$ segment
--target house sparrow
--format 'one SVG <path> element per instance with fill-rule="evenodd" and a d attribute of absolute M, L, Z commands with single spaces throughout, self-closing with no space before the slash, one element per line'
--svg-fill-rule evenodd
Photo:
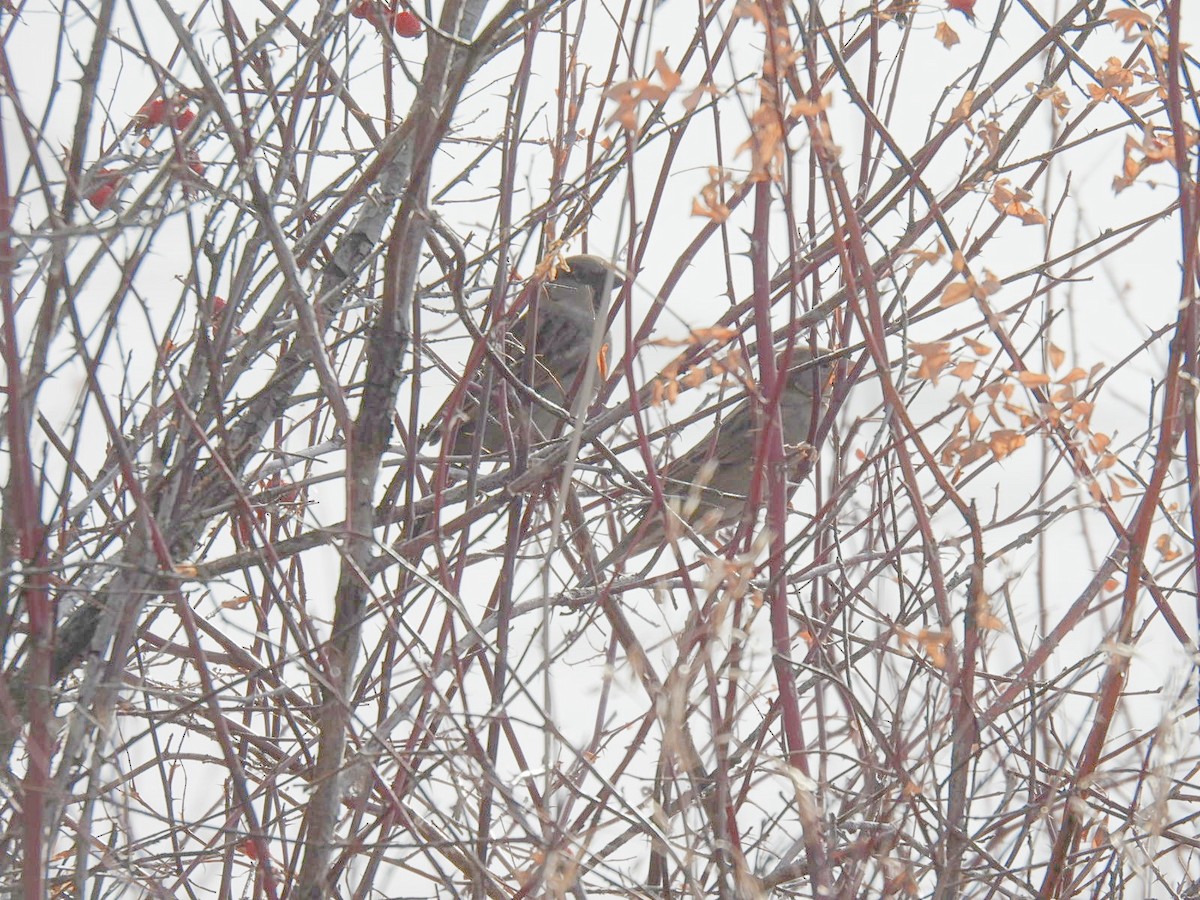
<path fill-rule="evenodd" d="M 667 522 L 676 515 L 698 532 L 710 536 L 723 528 L 739 524 L 744 517 L 754 473 L 765 465 L 758 446 L 759 421 L 767 414 L 766 398 L 751 396 L 736 406 L 705 439 L 666 466 L 661 473 L 663 490 L 674 511 L 669 512 L 647 505 L 638 515 L 638 523 L 599 565 L 601 571 L 615 561 L 667 544 L 668 534 L 678 534 L 682 528 L 679 521 Z M 806 347 L 793 348 L 789 372 L 777 406 L 789 477 L 795 479 L 805 454 L 796 446 L 808 439 L 813 422 L 814 399 L 823 404 L 833 365 L 827 351 L 821 350 L 816 356 Z"/>
<path fill-rule="evenodd" d="M 538 305 L 538 320 L 533 332 L 535 354 L 531 387 L 542 397 L 555 405 L 569 410 L 575 387 L 591 352 L 592 334 L 604 292 L 618 289 L 625 283 L 613 264 L 593 255 L 576 255 L 566 259 L 556 279 L 543 285 Z M 481 404 L 487 408 L 487 419 L 482 438 L 482 453 L 502 451 L 506 446 L 505 429 L 501 420 L 504 404 L 496 392 L 504 387 L 504 379 L 500 373 L 494 373 L 492 378 L 493 396 L 481 397 L 477 391 L 465 399 L 450 452 L 461 457 L 473 454 L 476 438 L 476 424 Z M 549 437 L 556 432 L 562 417 L 544 406 L 511 393 L 507 397 L 509 410 L 527 409 L 535 427 L 534 438 Z M 510 333 L 505 352 L 511 371 L 520 378 L 526 374 L 526 348 L 530 346 L 530 314 L 526 313 L 517 322 Z M 511 423 L 514 433 L 520 425 L 515 421 Z"/>

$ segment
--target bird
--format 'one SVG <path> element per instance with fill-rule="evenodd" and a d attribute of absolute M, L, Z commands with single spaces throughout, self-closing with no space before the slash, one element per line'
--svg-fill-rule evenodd
<path fill-rule="evenodd" d="M 591 354 L 592 334 L 605 292 L 619 289 L 626 282 L 614 264 L 595 255 L 579 254 L 565 259 L 557 277 L 541 286 L 536 324 L 531 325 L 531 311 L 521 316 L 509 334 L 504 353 L 511 372 L 523 379 L 532 370 L 531 388 L 544 399 L 558 407 L 570 409 L 579 378 Z M 506 430 L 502 422 L 504 402 L 495 392 L 505 388 L 503 374 L 494 371 L 490 377 L 493 393 L 482 398 L 478 389 L 468 395 L 456 417 L 458 423 L 448 451 L 457 457 L 474 454 L 481 405 L 486 409 L 486 422 L 482 432 L 481 451 L 486 454 L 506 449 Z M 536 440 L 554 435 L 563 417 L 544 405 L 510 392 L 507 405 L 509 410 L 528 409 Z M 531 343 L 535 354 L 530 367 L 526 359 Z M 511 420 L 512 432 L 518 433 L 520 421 Z M 443 435 L 450 429 L 444 425 L 439 429 Z"/>
<path fill-rule="evenodd" d="M 711 536 L 723 528 L 738 525 L 745 516 L 754 474 L 766 465 L 758 446 L 759 433 L 769 410 L 767 398 L 752 395 L 743 400 L 717 424 L 709 435 L 664 467 L 660 476 L 664 494 L 673 511 L 665 511 L 648 502 L 636 514 L 637 523 L 598 565 L 598 572 L 607 569 L 611 564 L 650 549 L 664 549 L 670 536 L 681 532 L 680 519 L 702 535 Z M 813 407 L 824 405 L 835 361 L 826 350 L 794 347 L 787 360 L 786 380 L 776 405 L 790 481 L 796 479 L 806 454 L 799 445 L 807 441 L 814 423 Z"/>

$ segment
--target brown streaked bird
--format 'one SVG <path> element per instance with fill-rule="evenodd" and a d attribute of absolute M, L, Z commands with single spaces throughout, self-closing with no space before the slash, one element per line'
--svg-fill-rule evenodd
<path fill-rule="evenodd" d="M 533 330 L 535 354 L 531 387 L 545 400 L 569 411 L 580 376 L 591 353 L 592 335 L 604 292 L 618 290 L 625 281 L 612 263 L 593 255 L 575 255 L 566 259 L 555 280 L 544 284 L 539 298 L 537 325 Z M 492 395 L 486 399 L 487 419 L 483 432 L 481 449 L 484 454 L 504 450 L 506 446 L 505 429 L 501 421 L 505 380 L 502 373 L 496 372 L 491 375 Z M 480 396 L 482 388 L 469 392 L 458 415 L 460 420 L 450 451 L 455 456 L 468 456 L 475 450 L 476 423 L 484 398 Z M 509 410 L 527 409 L 534 425 L 533 440 L 537 441 L 558 433 L 562 417 L 551 409 L 509 390 L 507 400 Z M 527 371 L 526 354 L 531 330 L 530 315 L 526 312 L 517 322 L 510 333 L 505 353 L 511 372 L 522 378 Z M 518 433 L 521 423 L 515 416 L 509 423 L 514 433 Z"/>
<path fill-rule="evenodd" d="M 601 572 L 614 562 L 651 549 L 661 549 L 667 545 L 668 534 L 680 534 L 683 529 L 680 519 L 699 533 L 710 537 L 721 529 L 739 524 L 745 516 L 753 476 L 766 465 L 757 448 L 759 431 L 767 413 L 766 400 L 752 395 L 737 405 L 706 438 L 667 465 L 661 473 L 664 494 L 674 511 L 643 507 L 634 526 L 599 565 Z M 788 375 L 777 406 L 788 471 L 790 497 L 804 455 L 795 446 L 809 440 L 815 402 L 824 405 L 834 361 L 826 350 L 819 349 L 816 355 L 807 347 L 797 347 L 792 350 Z M 668 517 L 678 516 L 668 529 Z"/>

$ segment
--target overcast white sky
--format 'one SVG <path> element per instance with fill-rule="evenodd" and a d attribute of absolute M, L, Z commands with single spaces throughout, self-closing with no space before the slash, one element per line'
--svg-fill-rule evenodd
<path fill-rule="evenodd" d="M 1053 230 L 1008 219 L 980 257 L 972 260 L 972 271 L 989 270 L 1002 280 L 1019 275 L 991 299 L 998 310 L 1015 306 L 1041 283 L 1036 272 L 1042 263 L 1105 232 L 1161 210 L 1175 195 L 1174 173 L 1163 164 L 1150 169 L 1133 187 L 1114 195 L 1111 181 L 1121 170 L 1124 141 L 1131 132 L 1120 110 L 1114 105 L 1097 111 L 1075 137 L 1079 145 L 1056 156 L 1050 177 L 1038 183 L 1031 202 L 1049 214 L 1062 203 Z M 974 64 L 985 55 L 989 58 L 973 89 L 981 93 L 1040 33 L 1023 10 L 1010 3 L 1003 33 L 994 41 L 989 30 L 999 11 L 997 0 L 978 0 L 978 25 L 972 26 L 958 13 L 944 14 L 937 2 L 921 5 L 910 33 L 892 25 L 881 29 L 876 75 L 887 88 L 883 95 L 897 110 L 888 118 L 890 131 L 906 154 L 915 154 L 961 101 Z M 1176 317 L 1179 297 L 1179 231 L 1177 218 L 1168 217 L 1148 228 L 1078 280 L 1057 286 L 1048 301 L 1063 312 L 1052 327 L 1052 340 L 1066 351 L 1065 368 L 1115 365 Z M 692 214 L 692 206 L 718 157 L 736 178 L 748 166 L 748 154 L 740 150 L 748 130 L 742 110 L 751 110 L 758 103 L 753 73 L 762 31 L 744 23 L 733 34 L 739 48 L 718 66 L 715 80 L 723 92 L 720 141 L 713 138 L 713 130 L 696 129 L 671 160 L 671 170 L 632 295 L 635 322 L 660 298 L 663 281 L 705 222 Z M 1112 534 L 1081 489 L 1054 502 L 1073 509 L 1047 530 L 1046 544 L 1016 547 L 989 567 L 986 584 L 997 609 L 1012 601 L 1002 614 L 1009 630 L 989 636 L 989 668 L 1000 673 L 1019 660 L 1014 635 L 1028 642 L 1031 629 L 1056 622 L 1055 614 L 1039 605 L 1046 593 L 1061 597 L 1064 610 L 1091 578 L 1100 559 L 1114 548 Z M 205 227 L 203 215 L 216 193 L 183 203 L 176 191 L 169 206 L 170 224 L 157 232 L 133 283 L 142 304 L 129 303 L 121 317 L 121 333 L 102 364 L 100 374 L 114 401 L 145 402 L 134 390 L 161 367 L 156 347 L 168 332 L 181 345 L 196 331 L 198 320 L 176 319 L 181 295 L 194 314 L 194 298 L 180 282 L 192 269 L 193 230 Z M 139 0 L 119 7 L 112 32 L 113 42 L 101 73 L 98 96 L 110 120 L 95 119 L 89 141 L 89 167 L 154 89 L 155 78 L 133 53 L 121 52 L 119 42 L 145 47 L 185 85 L 199 85 L 195 71 L 173 54 L 176 41 L 163 13 L 167 6 L 190 18 L 195 7 L 203 10 L 188 31 L 211 58 L 224 61 L 228 50 L 211 11 L 198 4 L 157 4 Z M 73 4 L 66 13 L 67 40 L 60 46 L 56 37 L 63 23 L 54 3 L 26 4 L 13 28 L 6 47 L 22 105 L 37 121 L 44 164 L 52 170 L 62 162 L 53 154 L 71 142 L 80 71 L 77 62 L 64 58 L 51 63 L 56 46 L 87 56 L 94 35 L 87 17 Z M 734 212 L 727 231 L 735 297 L 728 296 L 726 254 L 719 239 L 712 239 L 667 299 L 668 308 L 655 337 L 680 338 L 690 329 L 711 326 L 729 309 L 731 300 L 742 300 L 751 293 L 751 265 L 746 253 L 753 224 L 754 205 L 746 204 Z M 1168 338 L 1161 338 L 1109 380 L 1095 400 L 1093 429 L 1112 436 L 1118 471 L 1135 478 L 1150 471 L 1153 446 L 1146 429 L 1157 423 L 1158 406 L 1150 404 L 1152 383 L 1163 378 Z M 84 322 L 103 323 L 111 297 L 100 288 L 115 290 L 118 265 L 132 253 L 144 233 L 138 228 L 138 214 L 154 220 L 164 213 L 150 170 L 135 175 L 133 188 L 124 198 L 128 208 L 143 189 L 151 203 L 143 213 L 126 216 L 118 229 L 113 213 L 96 213 L 88 206 L 79 221 L 96 229 L 74 237 L 68 265 L 78 275 L 103 246 L 111 248 L 112 257 L 99 256 L 103 277 L 91 277 L 88 298 L 95 295 L 95 306 L 77 310 Z M 519 46 L 491 61 L 475 78 L 458 112 L 455 139 L 436 159 L 433 187 L 436 194 L 502 129 Z M 545 140 L 554 134 L 561 51 L 557 39 L 544 34 L 539 43 L 525 106 L 528 136 L 518 165 L 518 210 L 544 203 L 551 159 Z M 1178 704 L 1173 696 L 1192 669 L 1191 653 L 1156 625 L 1152 637 L 1139 645 L 1129 685 L 1149 691 L 1143 703 L 1130 703 L 1122 729 L 1150 729 Z M 962 484 L 962 497 L 977 503 L 984 522 L 1027 511 L 1044 473 L 1043 434 L 1034 434 L 1025 449 Z M 627 192 L 638 197 L 637 217 L 643 216 L 668 143 L 660 140 L 639 150 L 634 167 L 619 174 L 624 188 L 609 192 L 596 207 L 589 226 L 587 250 L 606 255 L 624 245 L 633 217 L 623 201 Z M 879 390 L 870 365 L 841 413 L 839 432 L 845 443 L 827 443 L 818 476 L 825 491 L 855 465 L 855 451 L 871 454 L 887 431 L 878 410 Z M 602 682 L 597 676 L 597 656 L 603 656 L 603 641 L 582 641 L 561 671 L 571 675 L 555 681 L 562 732 L 568 742 L 584 740 L 593 728 Z M 495 212 L 494 199 L 501 161 L 498 153 L 487 154 L 468 180 L 454 185 L 437 205 L 437 212 L 459 234 L 491 241 Z M 665 0 L 654 8 L 637 40 L 631 69 L 638 74 L 651 72 L 654 52 L 662 51 L 673 66 L 681 58 L 694 28 L 698 5 L 687 0 Z M 341 77 L 351 84 L 356 101 L 366 106 L 374 97 L 381 113 L 384 101 L 377 36 L 365 23 L 354 21 L 342 39 L 363 46 L 347 60 L 339 45 L 336 65 Z M 840 162 L 853 189 L 874 190 L 892 173 L 890 158 L 880 166 L 870 186 L 858 184 L 863 116 L 837 82 L 831 91 L 830 124 L 842 152 Z M 77 350 L 65 339 L 52 351 L 59 368 L 40 394 L 38 409 L 60 428 L 71 422 L 86 383 Z M 959 329 L 990 344 L 974 303 L 967 303 L 912 322 L 892 337 L 889 349 L 893 363 L 902 358 L 905 341 L 935 341 Z M 612 51 L 617 7 L 591 2 L 578 67 L 595 81 L 605 70 Z M 246 584 L 232 579 L 195 592 L 196 608 L 250 643 L 259 626 L 250 609 L 221 609 L 220 602 L 246 593 Z M 29 181 L 17 182 L 23 164 L 21 132 L 7 108 L 3 121 L 10 176 L 24 191 L 16 222 L 21 231 L 40 228 L 46 214 Z M 1006 176 L 1019 185 L 1034 169 L 1033 161 L 1047 150 L 1053 125 L 1047 104 L 1024 128 L 1024 136 L 1005 160 Z M 631 600 L 648 646 L 661 639 L 662 660 L 672 660 L 678 649 L 671 640 L 683 611 L 658 605 L 648 592 L 642 601 Z M 938 195 L 960 181 L 965 160 L 974 148 L 961 129 L 950 138 L 923 176 L 930 189 Z M 956 206 L 947 218 L 957 240 L 966 245 L 990 224 L 995 214 L 988 200 L 993 180 L 977 185 L 977 195 Z M 345 139 L 341 114 L 325 122 L 320 146 L 331 155 L 311 172 L 314 180 L 336 177 L 350 166 L 346 156 L 336 154 L 351 143 L 365 150 L 367 144 L 360 130 L 351 126 Z M 992 111 L 1004 126 L 1029 95 L 1022 87 L 1042 80 L 1045 58 L 1036 55 L 1018 77 L 1008 79 L 996 100 L 974 119 L 977 125 Z M 1100 614 L 1061 644 L 1046 674 L 1071 668 L 1078 660 L 1094 651 L 1112 617 Z M 965 385 L 947 374 L 940 382 L 913 393 L 909 412 L 920 423 L 945 409 Z M 335 552 L 323 549 L 307 572 L 307 596 L 316 609 L 328 608 L 337 573 Z M 316 488 L 306 514 L 309 526 L 330 526 L 342 520 L 344 485 L 339 480 Z M 925 211 L 907 207 L 907 199 L 872 227 L 867 245 L 876 256 L 899 239 L 909 221 Z M 769 634 L 762 618 L 747 637 L 747 681 L 769 690 Z M 231 157 L 226 141 L 214 130 L 198 145 L 200 156 L 209 167 L 206 176 L 213 185 L 232 184 Z M 1109 55 L 1125 58 L 1132 49 L 1111 26 L 1101 26 L 1101 32 L 1086 45 L 1086 61 L 1099 67 Z M 79 460 L 94 477 L 107 452 L 108 442 L 94 416 L 89 416 Z M 856 487 L 856 501 L 845 508 L 838 524 L 847 533 L 845 553 L 852 553 L 863 536 L 855 533 L 855 515 L 873 501 L 870 483 Z M 469 608 L 480 609 L 488 601 L 495 574 L 488 565 L 476 565 L 462 595 Z M 793 132 L 797 210 L 803 220 L 809 180 L 803 128 Z M 1031 369 L 1045 369 L 1035 338 L 1044 321 L 1031 319 L 1023 322 L 1006 321 L 1020 347 L 1035 347 L 1027 361 Z M 898 608 L 906 597 L 889 573 L 863 585 L 882 608 Z M 466 336 L 455 324 L 445 295 L 430 297 L 424 314 L 427 328 L 450 327 L 450 335 Z M 1008 526 L 988 530 L 986 551 L 995 552 L 1035 526 L 1034 518 L 1025 515 Z M 946 257 L 928 266 L 906 289 L 909 303 L 924 295 L 949 269 Z M 272 38 L 269 55 L 281 78 L 298 57 L 284 30 Z M 1059 83 L 1070 102 L 1072 116 L 1087 106 L 1086 78 L 1076 69 Z M 1179 585 L 1177 614 L 1194 633 L 1196 622 L 1189 592 L 1196 590 L 1195 574 L 1176 576 Z M 667 108 L 668 116 L 683 114 L 682 97 L 697 84 L 704 64 L 700 53 L 682 73 L 682 87 Z M 673 347 L 639 347 L 639 362 L 646 381 L 677 351 Z M 611 110 L 600 84 L 594 84 L 586 91 L 580 125 L 590 125 L 600 108 Z M 961 517 L 944 507 L 934 518 L 935 527 L 949 543 L 962 536 Z M 534 630 L 541 620 L 531 616 L 514 630 L 514 641 L 529 641 L 527 663 L 532 671 L 538 645 Z M 686 398 L 677 407 L 651 414 L 677 421 L 712 395 L 712 387 Z M 541 596 L 539 570 L 532 564 L 522 571 L 517 602 Z M 450 385 L 433 375 L 421 405 L 431 416 Z M 1070 486 L 1075 476 L 1059 460 L 1048 479 L 1050 495 Z M 773 252 L 781 263 L 788 246 L 781 208 L 777 203 Z M 407 63 L 418 72 L 426 45 L 421 40 L 400 45 Z M 948 50 L 935 40 L 935 29 L 945 21 L 953 27 L 962 42 Z M 411 100 L 413 88 L 396 73 L 394 105 L 403 111 Z M 1195 756 L 1194 733 L 1178 731 L 1172 754 Z M 522 235 L 527 251 L 518 263 L 523 276 L 533 269 L 536 235 Z M 47 247 L 43 241 L 23 263 L 21 277 L 30 280 Z M 1187 36 L 1200 45 L 1200 18 L 1190 6 L 1184 11 Z M 131 136 L 120 143 L 116 158 L 148 158 Z M 638 692 L 633 677 L 624 672 L 618 680 L 617 704 Z M 851 73 L 860 88 L 871 78 L 861 54 L 850 62 Z M 267 12 L 257 4 L 245 4 L 245 27 L 268 20 Z M 828 239 L 829 216 L 818 214 L 819 233 L 799 235 L 802 242 Z M 1113 505 L 1127 522 L 1136 506 L 1137 490 Z M 294 22 L 311 21 L 315 4 L 297 3 L 291 7 Z M 714 41 L 734 13 L 729 3 L 709 32 Z M 233 218 L 233 205 L 215 226 L 222 231 L 247 227 Z M 826 298 L 840 286 L 835 266 L 824 270 Z M 962 568 L 957 545 L 944 553 L 943 563 L 954 572 Z M 1067 258 L 1042 274 L 1063 277 L 1079 260 Z M 819 6 L 828 21 L 848 13 L 840 4 L 823 3 Z M 619 320 L 613 335 L 617 368 L 624 339 L 623 321 Z M 1045 550 L 1046 584 L 1037 583 L 1035 554 Z M 810 511 L 814 489 L 806 486 L 795 503 L 800 510 Z M 436 348 L 450 357 L 467 352 L 466 340 Z M 264 152 L 259 161 L 261 174 L 269 179 L 275 154 Z M 220 294 L 229 282 L 229 272 L 209 273 Z M 860 636 L 869 641 L 887 629 L 878 621 L 872 634 L 862 622 Z M 34 316 L 38 291 L 35 286 L 21 315 Z M 489 550 L 502 541 L 502 527 L 483 539 Z M 1187 498 L 1182 485 L 1168 495 L 1182 507 Z M 1049 18 L 1060 4 L 1032 3 Z M 893 63 L 902 41 L 907 41 L 901 70 Z M 932 229 L 917 245 L 930 250 L 936 236 Z M 613 403 L 626 396 L 626 387 L 620 384 L 610 398 Z M 335 454 L 322 462 L 330 471 L 342 462 Z M 620 129 L 613 124 L 603 133 L 620 142 Z M 894 299 L 894 285 L 882 285 L 886 303 Z M 678 446 L 687 447 L 697 430 L 685 432 Z M 248 379 L 238 392 L 246 397 L 256 386 Z M 572 164 L 577 172 L 585 159 L 580 147 Z M 53 452 L 49 471 L 62 477 Z M 820 341 L 831 341 L 829 329 L 819 329 Z M 1030 397 L 1018 394 L 1013 400 L 1030 406 Z M 945 428 L 933 428 L 928 434 L 947 437 Z M 401 394 L 398 408 L 407 409 L 407 392 Z M 956 337 L 953 349 L 961 353 L 964 343 Z M 412 887 L 400 875 L 397 889 Z M 640 236 L 645 220 L 633 219 Z M 1086 696 L 1078 702 L 1082 710 L 1090 709 Z M 817 209 L 826 208 L 823 194 L 817 198 Z M 932 495 L 936 488 L 932 480 L 924 478 Z M 914 559 L 912 576 L 918 576 L 919 562 Z M 480 251 L 479 242 L 467 248 L 474 254 Z M 348 369 L 348 380 L 361 374 Z M 509 776 L 518 765 L 510 759 Z M 633 40 L 627 29 L 621 40 Z"/>

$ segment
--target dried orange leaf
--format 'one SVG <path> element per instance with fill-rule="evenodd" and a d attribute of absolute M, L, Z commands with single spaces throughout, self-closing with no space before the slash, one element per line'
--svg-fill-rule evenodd
<path fill-rule="evenodd" d="M 642 82 L 635 80 L 627 80 L 610 85 L 603 93 L 606 98 L 620 102 L 630 97 Z"/>
<path fill-rule="evenodd" d="M 1044 215 L 1028 203 L 1032 198 L 1028 191 L 1022 188 L 1013 186 L 1009 179 L 1001 178 L 996 183 L 989 199 L 993 206 L 1003 214 L 1021 219 L 1024 224 L 1044 224 L 1046 220 Z"/>
<path fill-rule="evenodd" d="M 969 361 L 960 361 L 951 372 L 951 376 L 962 380 L 966 380 L 974 377 L 975 368 L 978 366 L 978 360 L 973 360 Z"/>
<path fill-rule="evenodd" d="M 1155 548 L 1160 554 L 1163 562 L 1169 562 L 1179 557 L 1182 553 L 1174 547 L 1168 535 L 1164 534 L 1159 537 L 1155 543 Z"/>
<path fill-rule="evenodd" d="M 829 107 L 831 102 L 831 94 L 827 93 L 822 95 L 816 100 L 803 99 L 792 105 L 789 111 L 790 117 L 814 117 L 818 115 Z"/>
<path fill-rule="evenodd" d="M 657 408 L 663 404 L 665 392 L 665 382 L 660 379 L 655 379 L 652 385 L 652 391 L 651 404 Z"/>
<path fill-rule="evenodd" d="M 708 218 L 717 223 L 725 222 L 731 214 L 731 210 L 722 199 L 722 188 L 730 180 L 729 175 L 717 167 L 709 167 L 709 181 L 701 190 L 701 200 L 693 200 L 693 215 Z"/>
<path fill-rule="evenodd" d="M 948 631 L 938 630 L 923 628 L 918 634 L 916 639 L 918 644 L 924 648 L 931 646 L 945 647 L 949 645 L 952 639 L 952 633 Z"/>
<path fill-rule="evenodd" d="M 931 380 L 935 385 L 939 375 L 946 366 L 950 364 L 949 342 L 918 343 L 914 342 L 909 345 L 913 354 L 922 358 L 915 377 Z"/>
<path fill-rule="evenodd" d="M 966 466 L 984 457 L 991 451 L 988 443 L 983 441 L 980 441 L 971 443 L 959 456 L 959 465 Z"/>
<path fill-rule="evenodd" d="M 1004 406 L 1005 411 L 1017 416 L 1022 428 L 1027 428 L 1037 423 L 1038 419 L 1026 408 L 1017 404 L 1006 403 Z"/>
<path fill-rule="evenodd" d="M 946 663 L 946 655 L 945 651 L 952 639 L 952 634 L 948 631 L 935 630 L 923 628 L 917 636 L 917 643 L 927 655 L 934 666 L 942 669 Z"/>
<path fill-rule="evenodd" d="M 1094 404 L 1086 401 L 1077 401 L 1070 406 L 1069 414 L 1077 423 L 1086 423 L 1094 409 Z"/>
<path fill-rule="evenodd" d="M 994 154 L 998 152 L 1004 132 L 998 121 L 994 119 L 988 119 L 976 129 L 976 132 L 983 141 L 987 148 L 990 154 Z"/>
<path fill-rule="evenodd" d="M 1105 66 L 1094 73 L 1100 84 L 1090 84 L 1086 86 L 1090 96 L 1097 102 L 1105 102 L 1113 98 L 1124 100 L 1133 84 L 1135 77 L 1133 72 L 1122 64 L 1121 60 L 1116 57 L 1110 57 Z"/>
<path fill-rule="evenodd" d="M 682 80 L 678 74 L 667 62 L 663 51 L 656 52 L 655 63 L 655 67 L 663 86 L 667 92 L 672 92 L 678 87 Z"/>
<path fill-rule="evenodd" d="M 955 457 L 966 443 L 967 439 L 960 435 L 951 439 L 943 449 L 940 456 L 941 464 L 948 466 L 954 462 Z"/>
<path fill-rule="evenodd" d="M 1063 89 L 1057 86 L 1042 89 L 1035 92 L 1035 96 L 1040 100 L 1049 100 L 1053 108 L 1055 115 L 1060 119 L 1065 117 L 1070 107 L 1070 104 L 1066 94 Z"/>
<path fill-rule="evenodd" d="M 936 26 L 935 33 L 935 39 L 941 43 L 947 50 L 960 42 L 960 39 L 955 31 L 951 28 L 947 22 L 943 21 Z"/>
<path fill-rule="evenodd" d="M 744 357 L 740 347 L 735 346 L 728 351 L 727 356 L 727 371 L 734 373 L 741 371 L 749 372 L 749 368 Z"/>
<path fill-rule="evenodd" d="M 742 18 L 741 17 L 753 19 L 764 25 L 769 25 L 765 10 L 762 9 L 760 5 L 749 0 L 740 0 L 735 6 L 733 12 L 734 17 Z"/>
<path fill-rule="evenodd" d="M 980 341 L 968 337 L 964 337 L 964 343 L 978 356 L 984 356 L 988 355 L 992 352 L 992 348 Z"/>
<path fill-rule="evenodd" d="M 671 92 L 665 88 L 653 85 L 646 85 L 641 92 L 640 99 L 655 104 L 659 104 L 664 102 L 670 97 Z"/>
<path fill-rule="evenodd" d="M 749 149 L 751 157 L 751 168 L 745 179 L 747 183 L 771 182 L 778 176 L 784 161 L 784 142 L 783 125 L 779 111 L 778 94 L 777 88 L 770 79 L 762 78 L 758 83 L 762 102 L 750 116 L 751 135 L 738 149 L 738 153 Z"/>
<path fill-rule="evenodd" d="M 1056 370 L 1061 366 L 1065 359 L 1065 352 L 1055 344 L 1049 343 L 1047 349 L 1047 356 L 1052 368 Z"/>
<path fill-rule="evenodd" d="M 720 343 L 727 343 L 737 337 L 740 331 L 724 326 L 714 326 L 705 328 L 692 329 L 691 334 L 697 342 L 702 343 L 713 341 Z"/>
<path fill-rule="evenodd" d="M 1043 373 L 1038 373 L 1027 370 L 1023 370 L 1015 373 L 1018 380 L 1024 387 L 1035 387 L 1047 385 L 1052 381 L 1050 375 Z"/>
<path fill-rule="evenodd" d="M 608 124 L 619 123 L 623 128 L 632 129 L 637 126 L 637 106 L 643 102 L 654 104 L 660 104 L 670 97 L 680 83 L 680 76 L 666 63 L 664 53 L 656 53 L 655 68 L 662 85 L 654 85 L 646 78 L 623 81 L 611 86 L 604 92 L 604 96 L 614 102 L 617 107 L 608 120 Z"/>
<path fill-rule="evenodd" d="M 1105 16 L 1114 26 L 1124 32 L 1124 41 L 1136 40 L 1141 37 L 1143 32 L 1147 32 L 1153 29 L 1153 19 L 1145 12 L 1134 9 L 1115 9 L 1107 12 Z"/>
<path fill-rule="evenodd" d="M 1026 444 L 1026 436 L 1021 432 L 1010 429 L 1001 429 L 992 433 L 989 437 L 989 446 L 997 460 L 1003 459 Z"/>
<path fill-rule="evenodd" d="M 981 300 L 1001 290 L 1002 284 L 997 276 L 990 270 L 985 268 L 984 272 L 985 276 L 984 281 L 979 285 L 982 295 L 976 292 L 976 297 Z"/>
<path fill-rule="evenodd" d="M 736 374 L 740 367 L 733 359 L 732 353 L 728 356 L 723 358 L 719 357 L 712 359 L 709 364 L 709 370 L 713 376 L 728 374 Z"/>
<path fill-rule="evenodd" d="M 941 307 L 949 307 L 962 302 L 970 298 L 973 294 L 971 283 L 961 282 L 952 282 L 944 289 L 939 302 Z"/>
<path fill-rule="evenodd" d="M 910 250 L 905 252 L 914 257 L 914 261 L 911 272 L 916 272 L 923 264 L 936 262 L 945 253 L 945 247 L 939 237 L 933 250 Z"/>
<path fill-rule="evenodd" d="M 951 118 L 952 122 L 966 119 L 970 116 L 976 95 L 975 91 L 969 90 L 964 93 L 963 98 L 953 111 Z"/>
<path fill-rule="evenodd" d="M 710 85 L 699 85 L 690 92 L 682 101 L 682 105 L 686 111 L 691 112 L 695 110 L 704 96 L 720 96 L 720 91 Z"/>
<path fill-rule="evenodd" d="M 707 207 L 694 197 L 691 216 L 707 218 L 717 224 L 721 224 L 727 220 L 731 211 L 727 208 L 717 208 Z"/>
<path fill-rule="evenodd" d="M 981 593 L 975 603 L 975 624 L 977 629 L 981 631 L 991 631 L 1006 632 L 1005 624 L 991 611 L 988 595 Z"/>

